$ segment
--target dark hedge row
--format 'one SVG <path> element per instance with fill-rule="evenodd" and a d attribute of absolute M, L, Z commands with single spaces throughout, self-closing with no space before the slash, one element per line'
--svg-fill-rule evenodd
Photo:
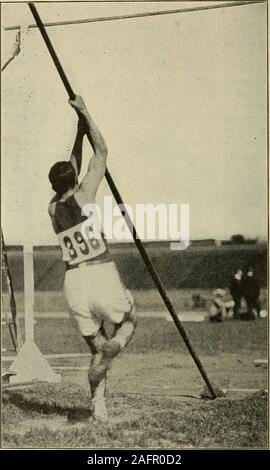
<path fill-rule="evenodd" d="M 254 266 L 262 286 L 267 286 L 267 249 L 266 244 L 250 245 L 239 245 L 191 247 L 184 251 L 171 251 L 168 242 L 146 243 L 149 255 L 155 265 L 166 288 L 170 289 L 179 288 L 211 288 L 227 286 L 233 270 L 240 266 L 244 270 L 248 265 Z M 36 247 L 34 257 L 35 279 L 35 289 L 43 291 L 58 290 L 62 288 L 64 276 L 64 268 L 61 258 L 60 248 L 56 247 Z M 131 244 L 111 245 L 111 253 L 117 264 L 123 280 L 128 288 L 136 289 L 153 288 L 153 283 L 143 262 L 140 257 L 135 246 Z M 23 262 L 22 249 L 10 247 L 8 253 L 10 268 L 15 290 L 23 290 Z"/>

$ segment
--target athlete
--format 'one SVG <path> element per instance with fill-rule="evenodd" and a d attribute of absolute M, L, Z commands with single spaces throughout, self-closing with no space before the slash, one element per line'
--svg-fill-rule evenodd
<path fill-rule="evenodd" d="M 49 204 L 49 212 L 54 230 L 58 237 L 66 268 L 64 287 L 65 295 L 71 312 L 77 323 L 80 332 L 90 348 L 91 358 L 88 379 L 90 388 L 92 407 L 92 418 L 104 421 L 108 419 L 105 402 L 106 376 L 111 364 L 112 359 L 125 347 L 133 335 L 137 322 L 133 298 L 130 293 L 123 285 L 116 267 L 110 256 L 105 237 L 100 228 L 90 226 L 86 236 L 82 227 L 87 219 L 83 207 L 89 204 L 95 204 L 95 200 L 97 191 L 106 171 L 107 149 L 104 139 L 91 117 L 81 97 L 76 96 L 75 100 L 69 100 L 70 105 L 74 108 L 78 116 L 78 124 L 76 137 L 69 161 L 59 161 L 52 166 L 49 173 L 49 180 L 56 194 Z M 86 134 L 93 148 L 93 155 L 90 160 L 87 172 L 79 184 L 78 178 L 81 170 L 83 139 Z M 113 325 L 113 336 L 108 338 L 103 322 Z"/>

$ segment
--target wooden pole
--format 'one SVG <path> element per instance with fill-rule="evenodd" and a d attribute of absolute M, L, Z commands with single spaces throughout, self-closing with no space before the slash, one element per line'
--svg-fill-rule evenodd
<path fill-rule="evenodd" d="M 25 315 L 25 342 L 34 342 L 34 278 L 33 255 L 33 247 L 31 243 L 25 242 L 23 247 L 24 269 L 24 293 Z"/>
<path fill-rule="evenodd" d="M 123 207 L 122 214 L 123 215 L 137 247 L 145 264 L 146 265 L 163 301 L 169 312 L 177 328 L 199 371 L 213 398 L 217 397 L 216 393 L 197 354 L 193 348 L 186 332 L 176 313 L 156 270 L 143 244 L 140 239 L 125 207 L 120 194 L 107 168 L 106 171 L 105 176 L 111 190 L 118 205 L 121 204 L 121 207 Z M 60 76 L 69 96 L 70 99 L 74 100 L 75 94 L 69 82 L 50 40 L 40 17 L 33 2 L 28 3 L 28 4 L 37 24 L 41 34 L 49 51 Z"/>

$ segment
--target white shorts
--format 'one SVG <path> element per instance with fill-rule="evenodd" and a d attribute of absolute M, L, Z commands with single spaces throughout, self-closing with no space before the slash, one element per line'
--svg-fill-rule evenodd
<path fill-rule="evenodd" d="M 132 310 L 134 303 L 131 293 L 126 289 L 121 280 L 114 261 L 105 263 L 89 265 L 85 265 L 74 269 L 67 270 L 65 275 L 64 290 L 71 312 L 77 322 L 79 330 L 83 336 L 96 335 L 103 321 L 107 321 L 118 324 L 122 322 L 125 314 Z"/>

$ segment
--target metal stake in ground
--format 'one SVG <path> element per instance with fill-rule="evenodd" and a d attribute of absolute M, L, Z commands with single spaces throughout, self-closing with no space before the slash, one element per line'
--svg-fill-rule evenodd
<path fill-rule="evenodd" d="M 173 319 L 176 326 L 199 371 L 213 398 L 217 397 L 216 391 L 208 377 L 204 368 L 198 356 L 193 348 L 185 330 L 177 315 L 157 272 L 153 264 L 146 251 L 144 246 L 139 237 L 126 209 L 120 194 L 107 168 L 106 170 L 105 176 L 116 202 L 123 208 L 121 212 L 124 217 L 135 243 L 148 270 L 162 298 L 164 303 Z M 68 94 L 70 99 L 75 100 L 75 94 L 70 84 L 59 60 L 57 55 L 35 6 L 33 2 L 28 3 L 28 4 L 31 11 L 51 56 Z"/>

